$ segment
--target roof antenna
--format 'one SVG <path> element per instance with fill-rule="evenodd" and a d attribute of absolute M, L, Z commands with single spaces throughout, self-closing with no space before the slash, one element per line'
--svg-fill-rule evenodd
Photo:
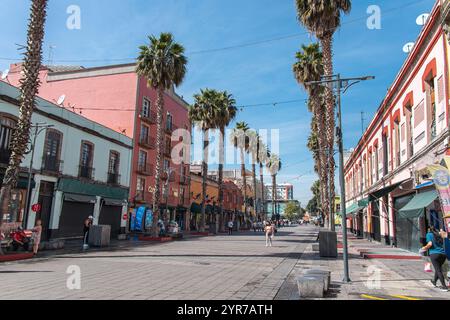
<path fill-rule="evenodd" d="M 57 47 L 53 45 L 49 45 L 49 50 L 48 61 L 48 65 L 50 65 L 50 67 L 53 63 L 53 49 Z"/>

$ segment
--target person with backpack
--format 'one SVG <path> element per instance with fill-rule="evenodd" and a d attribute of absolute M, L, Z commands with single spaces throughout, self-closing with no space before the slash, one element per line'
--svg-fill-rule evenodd
<path fill-rule="evenodd" d="M 437 287 L 437 280 L 439 279 L 441 286 L 438 288 L 442 291 L 447 292 L 449 291 L 447 286 L 443 272 L 443 266 L 446 261 L 447 257 L 445 253 L 444 245 L 444 241 L 440 233 L 436 229 L 435 227 L 431 226 L 426 236 L 426 241 L 427 243 L 421 250 L 425 252 L 429 250 L 430 259 L 435 271 L 434 277 L 431 281 L 434 287 Z"/>

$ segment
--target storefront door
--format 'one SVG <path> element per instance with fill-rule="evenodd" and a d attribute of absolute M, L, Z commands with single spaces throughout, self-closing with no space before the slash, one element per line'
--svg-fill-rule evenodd
<path fill-rule="evenodd" d="M 50 229 L 50 220 L 52 204 L 53 201 L 54 183 L 50 182 L 42 181 L 40 183 L 40 187 L 38 203 L 41 204 L 41 211 L 37 214 L 36 219 L 40 219 L 42 222 L 42 230 L 41 239 L 44 241 L 49 239 L 50 235 L 49 231 Z"/>
<path fill-rule="evenodd" d="M 411 251 L 415 251 L 416 247 L 418 251 L 418 246 L 420 235 L 420 231 L 417 219 L 412 219 L 404 218 L 399 212 L 414 196 L 414 194 L 409 195 L 397 198 L 394 199 L 394 205 L 396 218 L 395 221 L 395 241 L 398 248 L 400 248 Z"/>
<path fill-rule="evenodd" d="M 372 229 L 372 236 L 375 241 L 380 242 L 381 240 L 380 221 L 380 212 L 377 203 L 373 202 L 372 203 Z"/>

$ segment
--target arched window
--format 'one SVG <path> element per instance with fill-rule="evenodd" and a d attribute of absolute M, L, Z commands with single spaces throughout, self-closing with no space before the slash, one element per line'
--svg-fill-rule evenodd
<path fill-rule="evenodd" d="M 11 116 L 0 114 L 0 163 L 8 163 L 11 152 L 10 147 L 12 136 L 18 122 Z"/>

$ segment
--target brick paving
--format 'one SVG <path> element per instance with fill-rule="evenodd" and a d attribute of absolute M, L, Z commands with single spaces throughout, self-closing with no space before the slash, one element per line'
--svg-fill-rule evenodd
<path fill-rule="evenodd" d="M 263 233 L 243 232 L 232 236 L 222 235 L 206 237 L 190 238 L 185 240 L 159 244 L 139 242 L 137 246 L 127 245 L 107 251 L 98 250 L 82 253 L 75 249 L 68 253 L 46 254 L 44 258 L 27 261 L 0 264 L 0 279 L 3 289 L 0 293 L 0 299 L 136 299 L 140 300 L 147 299 L 227 299 L 232 300 L 255 299 L 273 300 L 298 261 L 303 251 L 317 235 L 315 231 L 306 232 L 302 227 L 281 229 L 277 234 L 272 248 L 266 248 Z M 78 266 L 81 271 L 81 290 L 68 290 L 66 284 L 69 275 L 65 272 L 70 265 Z"/>
<path fill-rule="evenodd" d="M 206 237 L 192 237 L 184 240 L 165 243 L 150 243 L 126 241 L 107 250 L 94 250 L 84 253 L 75 248 L 65 252 L 59 251 L 51 255 L 47 253 L 41 258 L 25 261 L 0 263 L 0 280 L 2 284 L 0 299 L 91 299 L 102 300 L 113 299 L 226 300 L 298 300 L 299 296 L 295 279 L 303 270 L 323 266 L 332 269 L 332 282 L 330 291 L 324 299 L 344 300 L 351 299 L 366 299 L 364 295 L 393 299 L 397 296 L 424 299 L 450 299 L 450 293 L 443 293 L 433 288 L 429 281 L 432 275 L 423 272 L 423 261 L 366 259 L 361 258 L 357 250 L 363 248 L 387 248 L 364 240 L 350 239 L 350 273 L 352 281 L 349 285 L 342 283 L 343 275 L 342 255 L 337 259 L 324 259 L 311 249 L 319 229 L 310 225 L 281 229 L 277 234 L 272 248 L 266 248 L 263 233 L 243 232 L 231 236 L 221 235 Z M 74 265 L 81 269 L 81 290 L 69 290 L 66 285 L 68 277 L 67 268 Z M 380 269 L 380 288 L 371 289 L 367 284 L 370 266 Z"/>

